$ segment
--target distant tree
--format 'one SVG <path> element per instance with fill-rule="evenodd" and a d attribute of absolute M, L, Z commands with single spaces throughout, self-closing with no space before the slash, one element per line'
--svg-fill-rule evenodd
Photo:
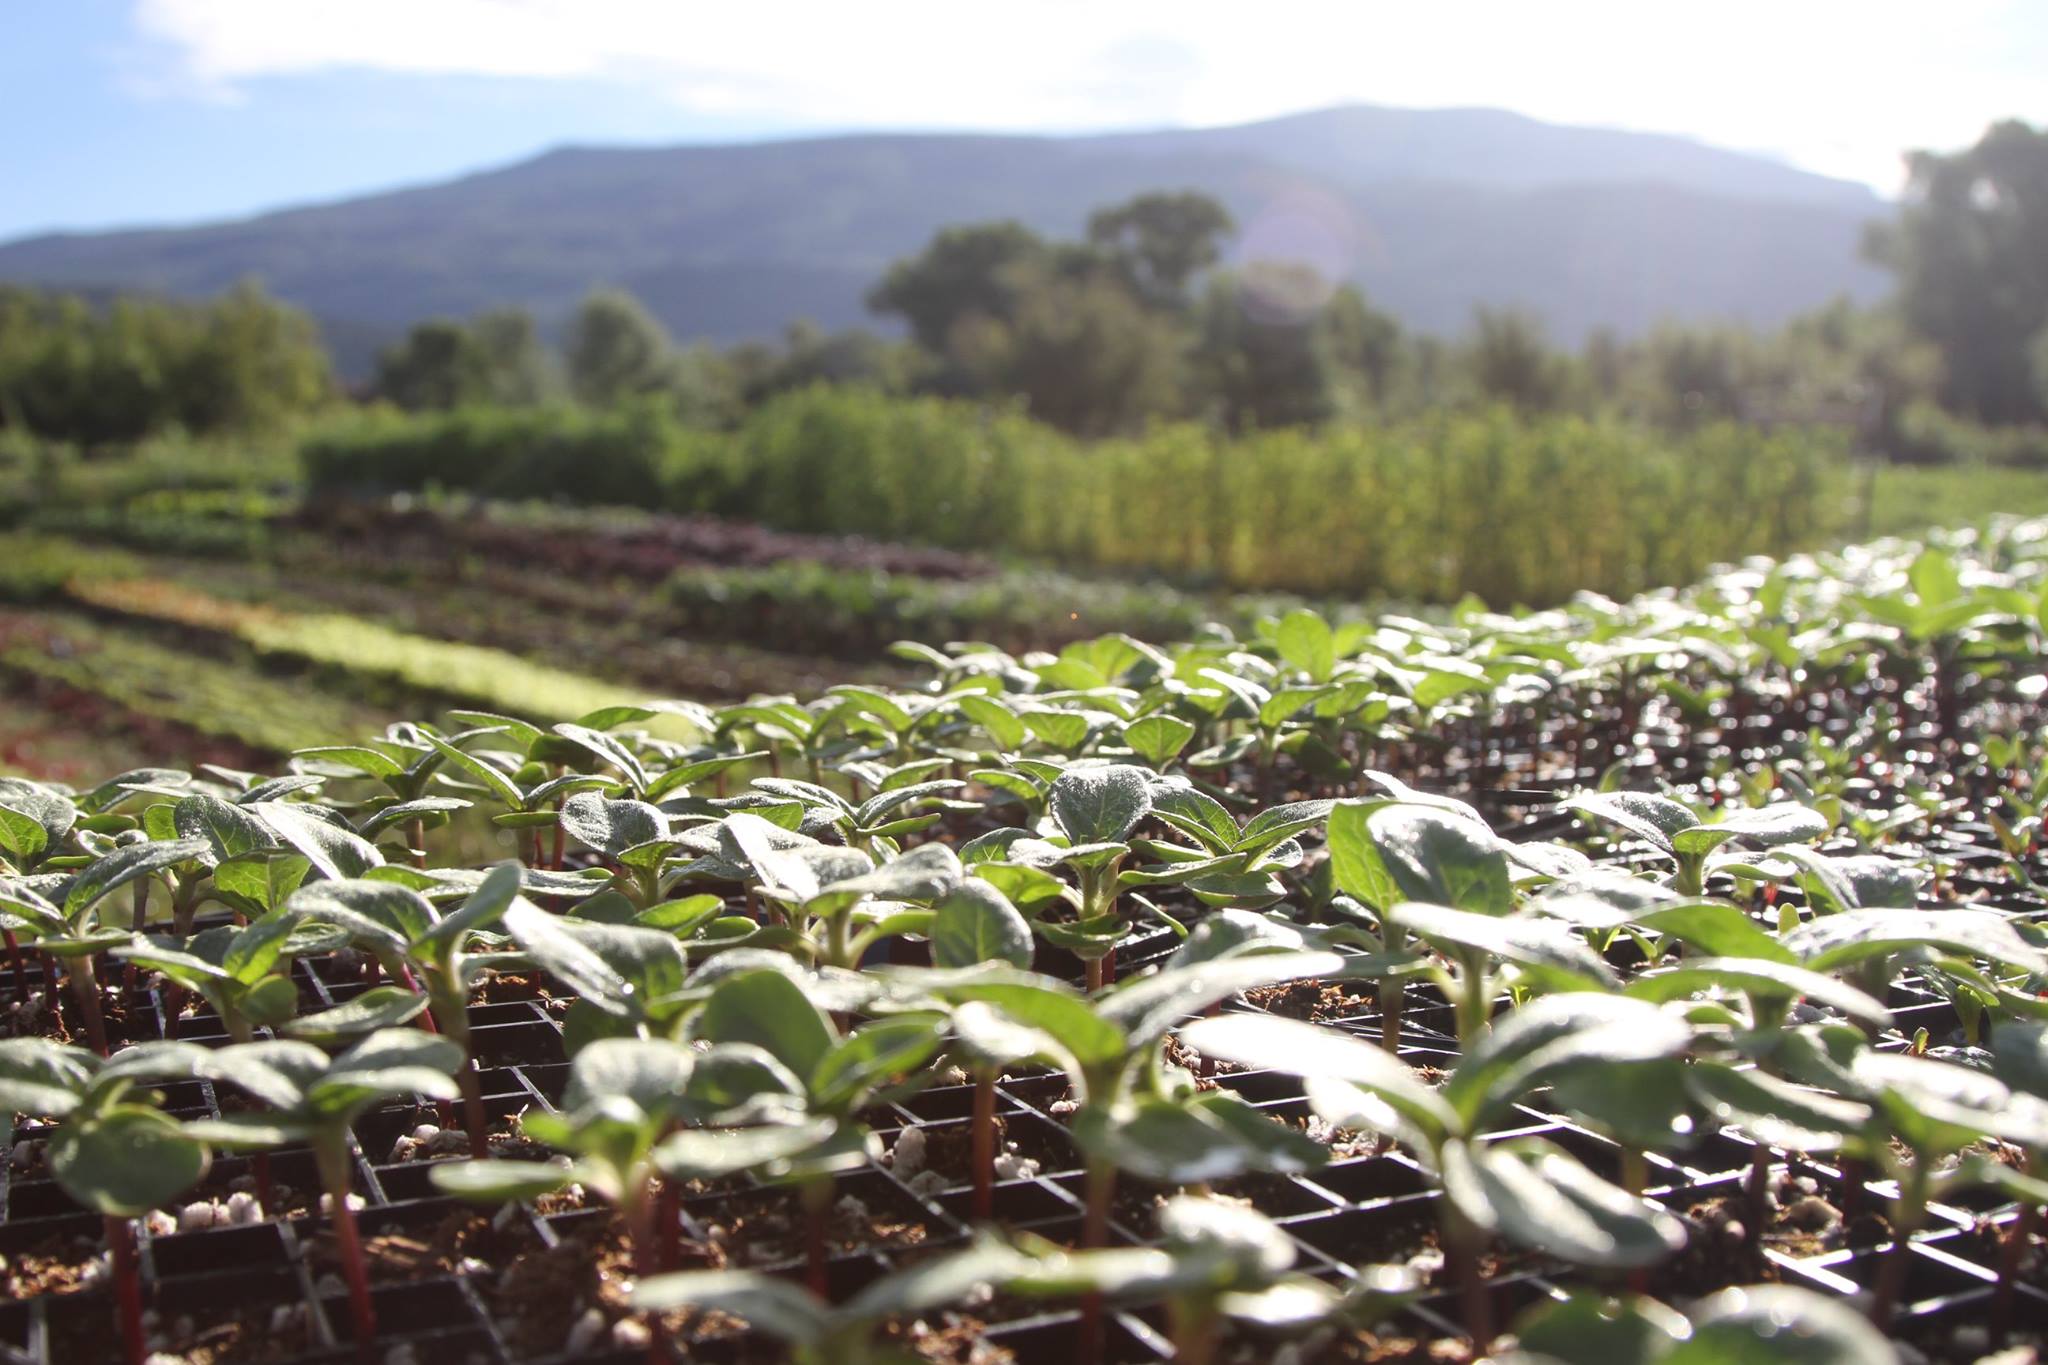
<path fill-rule="evenodd" d="M 1646 345 L 1648 377 L 1653 387 L 1650 416 L 1668 425 L 1681 427 L 1740 415 L 1752 362 L 1748 335 L 1730 328 L 1666 325 L 1653 332 Z"/>
<path fill-rule="evenodd" d="M 1074 433 L 1099 436 L 1137 428 L 1148 418 L 1171 414 L 1179 405 L 1183 338 L 1174 322 L 1147 308 L 1106 272 L 1085 278 L 1056 273 L 1024 289 L 1010 319 L 968 318 L 959 323 L 949 345 L 950 354 L 984 392 L 1023 395 L 1033 416 Z"/>
<path fill-rule="evenodd" d="M 1986 422 L 2014 422 L 2040 418 L 2048 408 L 2034 381 L 2028 349 L 2048 324 L 2048 133 L 2016 120 L 1994 124 L 1973 148 L 1949 156 L 1922 151 L 1909 155 L 1909 185 L 1897 221 L 1873 228 L 1866 245 L 1870 256 L 1896 273 L 1906 323 L 1940 349 L 1945 366 L 1944 401 Z"/>
<path fill-rule="evenodd" d="M 1220 419 L 1233 429 L 1321 423 L 1333 413 L 1338 395 L 1337 373 L 1320 325 L 1329 287 L 1312 268 L 1294 263 L 1254 262 L 1240 270 L 1213 275 L 1198 311 L 1194 361 L 1199 394 L 1212 405 Z"/>
<path fill-rule="evenodd" d="M 190 346 L 173 357 L 170 389 L 177 397 L 174 424 L 192 431 L 271 429 L 330 400 L 336 391 L 331 362 L 312 317 L 269 296 L 260 286 L 246 281 L 190 316 L 195 325 Z"/>
<path fill-rule="evenodd" d="M 660 391 L 676 415 L 693 427 L 716 428 L 732 425 L 743 415 L 748 402 L 744 386 L 744 369 L 738 358 L 757 348 L 743 347 L 723 352 L 705 343 L 694 343 L 675 353 Z"/>
<path fill-rule="evenodd" d="M 899 315 L 907 322 L 916 341 L 932 353 L 943 355 L 956 328 L 969 317 L 1008 321 L 1028 280 L 1042 282 L 1047 275 L 1025 273 L 1048 262 L 1049 250 L 1044 240 L 1017 222 L 1007 221 L 941 230 L 919 255 L 895 263 L 867 297 L 868 306 L 877 313 Z"/>
<path fill-rule="evenodd" d="M 0 296 L 0 423 L 54 439 L 90 444 L 123 443 L 174 430 L 201 433 L 270 429 L 330 399 L 334 389 L 330 363 L 309 317 L 268 297 L 254 284 L 241 285 L 212 301 L 194 302 L 122 296 L 96 308 L 80 297 L 11 289 Z"/>
<path fill-rule="evenodd" d="M 1792 406 L 1802 403 L 1854 410 L 1862 437 L 1883 448 L 1897 444 L 1900 418 L 1910 406 L 1932 400 L 1941 389 L 1942 356 L 1932 344 L 1910 332 L 1895 307 L 1860 308 L 1845 297 L 1792 320 L 1774 336 L 1750 343 L 1765 354 L 1768 381 Z"/>
<path fill-rule="evenodd" d="M 1481 308 L 1475 314 L 1474 333 L 1465 350 L 1465 361 L 1473 383 L 1482 398 L 1507 403 L 1525 412 L 1549 411 L 1562 407 L 1568 396 L 1572 377 L 1568 359 L 1551 348 L 1538 321 L 1522 312 Z"/>
<path fill-rule="evenodd" d="M 414 324 L 401 341 L 378 352 L 372 388 L 378 396 L 411 411 L 444 410 L 481 401 L 488 392 L 487 365 L 476 338 L 464 323 L 451 319 L 434 319 Z"/>
<path fill-rule="evenodd" d="M 579 307 L 570 324 L 564 353 L 571 390 L 580 401 L 605 406 L 631 396 L 657 392 L 669 386 L 675 378 L 673 342 L 665 328 L 632 296 L 620 290 L 596 290 Z"/>
<path fill-rule="evenodd" d="M 1189 306 L 1189 290 L 1196 275 L 1220 261 L 1223 242 L 1235 229 L 1234 219 L 1219 201 L 1198 191 L 1144 193 L 1125 203 L 1096 211 L 1088 222 L 1088 242 L 1115 263 L 1139 298 L 1154 308 L 1178 310 Z"/>
<path fill-rule="evenodd" d="M 1581 363 L 1592 400 L 1598 405 L 1614 405 L 1622 402 L 1633 366 L 1632 348 L 1609 327 L 1595 327 L 1588 335 L 1581 350 Z"/>
<path fill-rule="evenodd" d="M 904 346 L 857 327 L 830 334 L 805 319 L 786 328 L 781 348 L 757 347 L 758 357 L 749 356 L 743 390 L 749 402 L 757 402 L 781 392 L 817 383 L 859 384 L 891 392 L 901 391 L 907 384 L 913 361 Z"/>
<path fill-rule="evenodd" d="M 1403 350 L 1403 335 L 1398 319 L 1372 308 L 1356 286 L 1346 285 L 1337 289 L 1325 306 L 1319 323 L 1326 356 L 1342 375 L 1350 378 L 1359 386 L 1366 402 L 1375 408 L 1384 407 L 1392 397 Z"/>
<path fill-rule="evenodd" d="M 470 323 L 470 332 L 483 369 L 486 400 L 500 404 L 520 406 L 542 403 L 554 395 L 560 384 L 554 360 L 541 340 L 534 317 L 524 309 L 508 308 L 481 313 Z"/>

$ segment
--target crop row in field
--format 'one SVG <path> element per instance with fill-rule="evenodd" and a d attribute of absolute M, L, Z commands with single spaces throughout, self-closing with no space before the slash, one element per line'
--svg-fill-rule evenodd
<path fill-rule="evenodd" d="M 497 650 L 410 635 L 341 614 L 303 615 L 219 599 L 178 585 L 139 579 L 87 579 L 76 581 L 68 591 L 73 600 L 118 614 L 232 635 L 262 656 L 278 656 L 394 685 L 421 696 L 437 696 L 461 704 L 508 711 L 548 719 L 565 719 L 621 703 L 625 695 L 618 686 L 566 671 L 534 664 Z"/>
<path fill-rule="evenodd" d="M 1687 580 L 1717 561 L 1810 545 L 1816 528 L 1842 526 L 1849 486 L 1840 450 L 1813 432 L 1773 435 L 1727 426 L 1677 436 L 1579 419 L 1460 413 L 1379 428 L 1294 429 L 1232 437 L 1193 425 L 1161 426 L 1142 438 L 1082 442 L 1011 412 L 971 404 L 821 388 L 771 399 L 730 433 L 684 432 L 652 414 L 457 413 L 410 418 L 374 417 L 315 436 L 305 448 L 309 475 L 316 489 L 459 487 L 498 496 L 555 497 L 713 513 L 803 532 L 861 534 L 972 551 L 1014 553 L 1066 568 L 1153 573 L 1220 583 L 1231 589 L 1449 602 L 1473 592 L 1496 604 L 1557 602 L 1583 587 L 1616 594 Z"/>
<path fill-rule="evenodd" d="M 270 677 L 241 664 L 166 645 L 70 612 L 52 611 L 29 613 L 0 609 L 0 669 L 101 698 L 133 714 L 170 722 L 200 735 L 233 742 L 256 754 L 284 755 L 343 729 L 355 730 L 381 723 L 381 712 L 287 679 Z"/>

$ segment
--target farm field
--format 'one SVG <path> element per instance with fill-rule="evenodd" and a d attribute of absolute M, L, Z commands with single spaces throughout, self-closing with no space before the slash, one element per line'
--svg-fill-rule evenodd
<path fill-rule="evenodd" d="M 10 1041 L 0 1042 L 0 1105 L 22 1113 L 7 1173 L 0 1344 L 29 1358 L 375 1359 L 1235 1362 L 1265 1359 L 1278 1332 L 1301 1362 L 1477 1359 L 1493 1341 L 1560 1360 L 1892 1359 L 1894 1341 L 1942 1362 L 2039 1344 L 2048 1298 L 2036 1218 L 2048 1107 L 2043 1079 L 2042 645 L 2048 629 L 2048 522 L 1749 562 L 1686 587 L 1531 612 L 1325 610 L 1048 575 L 965 555 L 660 519 L 423 500 L 342 504 L 156 491 L 89 511 L 49 509 L 12 533 L 1 665 L 29 708 L 0 738 L 32 779 L 0 782 Z M 873 632 L 902 620 L 945 629 L 885 651 Z"/>
<path fill-rule="evenodd" d="M 898 641 L 984 640 L 1022 653 L 1113 630 L 1151 641 L 1188 638 L 1212 620 L 1239 632 L 1305 601 L 1300 596 L 1052 568 L 1001 549 L 945 549 L 839 533 L 783 532 L 709 516 L 491 499 L 464 493 L 347 494 L 319 489 L 345 451 L 316 437 L 301 443 L 318 474 L 310 487 L 292 448 L 171 447 L 131 457 L 0 471 L 0 611 L 10 644 L 3 666 L 16 694 L 67 687 L 141 723 L 66 742 L 93 745 L 105 769 L 188 759 L 216 735 L 219 702 L 244 685 L 259 723 L 238 736 L 275 760 L 332 723 L 337 703 L 383 720 L 440 702 L 562 718 L 630 694 L 712 701 L 815 693 L 839 681 L 898 683 L 908 676 L 890 648 Z M 1822 462 L 1797 509 L 1780 506 L 1778 539 L 1817 547 L 1850 536 L 1908 533 L 2048 507 L 2048 474 L 1954 466 L 1853 468 Z M 1451 602 L 1495 571 L 1482 564 L 1455 571 L 1435 604 L 1337 593 L 1305 600 L 1337 619 L 1360 620 L 1388 612 L 1441 619 Z M 1489 564 L 1544 560 L 1552 543 L 1599 541 L 1617 517 L 1565 504 L 1570 519 L 1521 543 L 1521 532 L 1494 534 Z M 1750 523 L 1706 516 L 1683 562 L 1704 564 L 1710 544 L 1734 558 L 1757 541 Z M 1459 519 L 1513 518 L 1526 501 L 1519 486 L 1496 489 Z M 1303 531 L 1298 546 L 1335 557 L 1347 546 Z M 1658 583 L 1654 558 L 1629 558 L 1631 582 Z M 4 761 L 38 777 L 33 747 Z M 1266 514 L 1263 504 L 1233 512 L 1247 527 Z"/>

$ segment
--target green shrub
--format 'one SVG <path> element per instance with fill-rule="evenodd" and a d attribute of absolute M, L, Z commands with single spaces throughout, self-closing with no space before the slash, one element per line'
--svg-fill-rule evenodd
<path fill-rule="evenodd" d="M 378 409 L 316 431 L 303 442 L 300 453 L 312 491 L 458 489 L 501 498 L 566 498 L 582 502 L 642 505 L 668 500 L 691 458 L 691 432 L 651 402 L 603 412 L 567 407 L 520 409 L 475 408 L 411 416 Z"/>
<path fill-rule="evenodd" d="M 2021 425 L 1988 427 L 1950 413 L 1932 404 L 1920 403 L 1907 408 L 1899 419 L 1899 456 L 1915 463 L 1973 464 L 2048 469 L 2048 427 Z"/>
<path fill-rule="evenodd" d="M 128 578 L 142 571 L 139 562 L 119 551 L 84 547 L 60 537 L 25 533 L 0 533 L 0 602 L 27 604 L 51 601 L 62 598 L 66 584 L 79 577 Z"/>

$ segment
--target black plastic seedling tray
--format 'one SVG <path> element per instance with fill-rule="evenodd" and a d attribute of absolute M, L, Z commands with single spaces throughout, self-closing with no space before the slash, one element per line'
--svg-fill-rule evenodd
<path fill-rule="evenodd" d="M 612 1226 L 602 1208 L 516 1207 L 495 1214 L 446 1199 L 430 1181 L 430 1160 L 394 1160 L 400 1139 L 444 1114 L 426 1103 L 385 1106 L 355 1123 L 353 1152 L 362 1234 L 374 1248 L 424 1247 L 414 1264 L 382 1253 L 371 1260 L 381 1360 L 515 1365 L 574 1361 L 645 1365 L 646 1348 L 577 1330 L 588 1304 L 541 1302 L 549 1332 L 533 1331 L 527 1304 L 504 1286 L 502 1257 L 553 1253 L 588 1260 Z M 229 1359 L 356 1361 L 341 1284 L 331 1273 L 325 1220 L 301 1197 L 268 1223 L 138 1236 L 145 1301 L 172 1351 L 205 1337 Z M 1249 1199 L 1287 1232 L 1307 1272 L 1341 1283 L 1363 1262 L 1429 1260 L 1440 1195 L 1411 1157 L 1361 1142 L 1312 1174 L 1222 1182 L 1217 1192 Z M 1954 1358 L 1987 1322 L 2008 1206 L 1991 1199 L 1974 1208 L 1935 1207 L 1914 1245 L 1895 1332 L 1940 1359 Z M 996 1109 L 1007 1142 L 1036 1167 L 996 1184 L 993 1211 L 1002 1225 L 1070 1241 L 1080 1232 L 1082 1165 L 1068 1130 L 1063 1076 L 1019 1073 L 999 1083 Z M 960 1245 L 972 1234 L 972 1195 L 963 1171 L 933 1180 L 884 1161 L 840 1180 L 838 1193 L 885 1217 L 898 1234 L 840 1250 L 827 1265 L 833 1290 L 847 1294 L 926 1253 Z M 491 997 L 468 1011 L 487 1115 L 495 1132 L 518 1114 L 556 1105 L 569 1075 L 560 1022 L 572 994 L 549 982 L 547 1000 Z M 105 1285 L 77 1279 L 0 1306 L 0 1361 L 45 1365 L 116 1357 Z M 84 1263 L 100 1255 L 101 1220 L 74 1205 L 34 1162 L 0 1162 L 0 1254 L 12 1263 L 54 1250 Z M 1644 1193 L 1682 1215 L 1744 1205 L 1757 1149 L 1734 1132 L 1716 1132 L 1669 1158 L 1651 1154 Z M 1555 795 L 1595 775 L 1618 746 L 1592 717 L 1577 774 L 1506 771 L 1507 790 L 1473 794 L 1488 813 L 1521 820 L 1506 836 L 1537 841 L 1567 836 L 1572 819 L 1548 808 Z M 1804 1249 L 1765 1242 L 1754 1251 L 1762 1276 L 1852 1298 L 1872 1284 L 1888 1244 L 1882 1235 Z M 969 1086 L 939 1085 L 865 1115 L 888 1152 L 914 1128 L 930 1150 L 961 1146 L 973 1104 Z M 1953 885 L 2019 908 L 2043 908 L 2041 896 L 2004 878 L 1989 829 L 1953 825 L 1927 831 L 1926 846 L 1957 866 Z M 1072 1362 L 1077 1315 L 999 1304 L 988 1311 L 984 1338 L 1026 1362 Z M 1410 983 L 1404 997 L 1400 1054 L 1417 1065 L 1450 1068 L 1459 1056 L 1451 1007 L 1431 986 Z M 1535 1255 L 1502 1257 L 1491 1289 L 1498 1318 L 1593 1282 Z M 680 1199 L 676 1234 L 683 1246 L 708 1247 L 733 1217 L 789 1199 L 785 1191 L 752 1186 Z M 1547 1110 L 1537 1094 L 1501 1130 L 1546 1137 L 1611 1179 L 1620 1173 L 1620 1152 L 1610 1141 Z M 1272 996 L 1225 1002 L 1226 1010 L 1275 1009 L 1377 1042 L 1383 1030 L 1375 987 L 1362 986 L 1327 1010 Z M 1891 992 L 1897 1028 L 1883 1045 L 1903 1049 L 1921 1028 L 1937 1044 L 1956 1040 L 1962 1021 L 1948 1001 L 1908 979 Z M 1206 1078 L 1284 1122 L 1310 1116 L 1299 1079 L 1274 1071 L 1226 1071 Z M 1875 1184 L 1848 1191 L 1840 1171 L 1766 1152 L 1767 1179 L 1806 1178 L 1831 1202 L 1881 1212 L 1889 1190 Z M 1388 1330 L 1427 1339 L 1462 1335 L 1460 1307 L 1439 1273 Z M 1110 1315 L 1107 1359 L 1132 1365 L 1171 1357 L 1159 1321 L 1143 1312 Z M 304 1009 L 320 1010 L 362 991 L 365 982 L 331 960 L 295 964 Z M 754 1363 L 777 1355 L 749 1334 L 710 1332 L 677 1342 L 679 1359 Z M 1804 716 L 1752 716 L 1738 745 L 1781 744 L 1816 727 L 1840 736 L 1846 724 L 1817 705 Z M 1146 1211 L 1158 1191 L 1126 1178 L 1111 1213 L 1110 1241 L 1141 1245 L 1156 1235 Z M 1657 745 L 1659 772 L 1680 779 L 1706 773 L 1730 737 Z M 1171 954 L 1179 938 L 1165 925 L 1144 927 L 1118 949 L 1116 975 L 1140 972 Z M 1659 1296 L 1678 1299 L 1714 1288 L 1715 1267 L 1683 1259 L 1651 1281 Z M 490 1223 L 493 1255 L 450 1259 L 438 1238 L 451 1223 Z M 127 1040 L 171 1035 L 164 997 L 142 989 L 128 1017 Z M 167 1110 L 178 1117 L 219 1116 L 221 1097 L 206 1083 L 165 1086 Z M 269 1157 L 271 1180 L 301 1193 L 315 1188 L 310 1153 L 280 1150 Z M 2020 1329 L 2048 1331 L 2048 1284 L 2020 1284 L 2013 1319 Z M 246 1184 L 250 1159 L 221 1155 L 197 1198 Z M 225 1042 L 218 1021 L 203 1011 L 179 1020 L 176 1037 Z M 751 1255 L 734 1263 L 801 1278 L 794 1251 Z M 0 1000 L 41 985 L 42 964 L 30 955 L 20 980 L 0 969 Z M 1047 947 L 1036 966 L 1078 982 L 1085 964 Z M 1435 777 L 1468 775 L 1454 753 L 1439 757 Z M 1625 972 L 1639 963 L 1633 944 L 1618 944 L 1611 958 Z M 1547 752 L 1552 737 L 1516 738 L 1517 752 Z M 44 1130 L 24 1123 L 11 1136 L 32 1144 Z M 1404 774 L 1419 786 L 1433 781 L 1426 766 Z"/>

